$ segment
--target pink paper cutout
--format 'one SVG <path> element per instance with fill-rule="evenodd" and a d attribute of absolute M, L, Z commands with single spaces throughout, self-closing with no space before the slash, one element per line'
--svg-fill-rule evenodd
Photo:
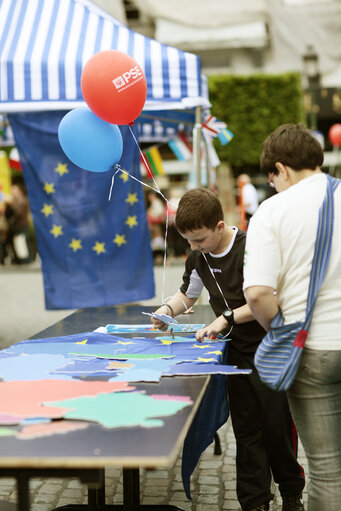
<path fill-rule="evenodd" d="M 193 402 L 189 396 L 174 395 L 162 394 L 154 394 L 149 396 L 153 398 L 154 399 L 166 400 L 179 401 L 188 402 L 189 404 Z"/>
<path fill-rule="evenodd" d="M 23 418 L 24 417 L 21 417 L 13 415 L 0 413 L 0 425 L 15 425 L 20 423 Z"/>
<path fill-rule="evenodd" d="M 24 427 L 20 432 L 16 434 L 16 438 L 23 440 L 28 440 L 34 438 L 43 437 L 52 435 L 57 434 L 64 434 L 69 432 L 87 428 L 89 424 L 84 422 L 80 422 L 72 421 L 60 420 L 62 421 L 57 421 L 46 424 L 37 424 Z"/>

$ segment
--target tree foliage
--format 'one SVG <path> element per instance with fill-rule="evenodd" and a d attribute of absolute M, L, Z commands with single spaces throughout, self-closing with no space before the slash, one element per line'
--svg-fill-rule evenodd
<path fill-rule="evenodd" d="M 229 128 L 234 134 L 233 141 L 224 147 L 216 140 L 215 145 L 221 161 L 229 163 L 235 171 L 242 168 L 248 168 L 258 166 L 263 143 L 267 137 L 275 128 L 284 123 L 293 123 L 304 122 L 303 97 L 299 73 L 287 73 L 286 74 L 272 75 L 232 76 L 228 75 L 210 76 L 208 81 L 210 98 L 212 105 L 211 113 L 221 120 L 226 122 Z"/>

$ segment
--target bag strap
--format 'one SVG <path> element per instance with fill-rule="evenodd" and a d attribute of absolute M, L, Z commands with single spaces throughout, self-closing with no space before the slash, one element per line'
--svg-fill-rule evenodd
<path fill-rule="evenodd" d="M 307 300 L 306 313 L 306 317 L 303 329 L 308 331 L 312 320 L 313 311 L 319 290 L 326 273 L 331 252 L 334 224 L 334 193 L 340 182 L 340 180 L 327 175 L 327 188 L 325 197 L 319 211 L 318 224 L 314 253 L 312 264 L 309 286 Z"/>

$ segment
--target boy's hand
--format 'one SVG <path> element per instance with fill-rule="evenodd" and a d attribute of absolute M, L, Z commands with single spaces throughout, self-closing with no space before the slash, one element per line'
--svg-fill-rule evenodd
<path fill-rule="evenodd" d="M 215 339 L 217 335 L 227 328 L 228 327 L 228 323 L 223 316 L 220 316 L 210 324 L 207 326 L 201 329 L 196 332 L 196 339 L 200 342 L 201 342 L 205 339 L 203 338 Z"/>
<path fill-rule="evenodd" d="M 151 317 L 151 322 L 153 323 L 153 327 L 156 329 L 163 331 L 166 331 L 168 327 L 169 326 L 165 323 L 155 318 Z M 163 306 L 160 307 L 160 308 L 155 311 L 154 312 L 158 314 L 165 314 L 169 315 L 169 310 L 167 307 Z"/>

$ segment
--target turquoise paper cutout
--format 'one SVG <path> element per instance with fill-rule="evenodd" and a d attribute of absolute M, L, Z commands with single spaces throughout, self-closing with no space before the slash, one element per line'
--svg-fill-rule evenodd
<path fill-rule="evenodd" d="M 168 416 L 176 413 L 192 403 L 189 397 L 186 401 L 168 398 L 166 399 L 157 399 L 139 392 L 116 392 L 118 393 L 100 394 L 96 396 L 83 397 L 67 400 L 45 403 L 45 405 L 61 407 L 70 409 L 70 411 L 64 414 L 64 419 L 74 419 L 97 422 L 107 428 L 131 427 L 135 426 L 152 427 L 158 427 L 163 426 L 164 422 L 160 419 L 154 419 L 154 417 Z M 117 413 L 113 412 L 117 409 Z"/>

